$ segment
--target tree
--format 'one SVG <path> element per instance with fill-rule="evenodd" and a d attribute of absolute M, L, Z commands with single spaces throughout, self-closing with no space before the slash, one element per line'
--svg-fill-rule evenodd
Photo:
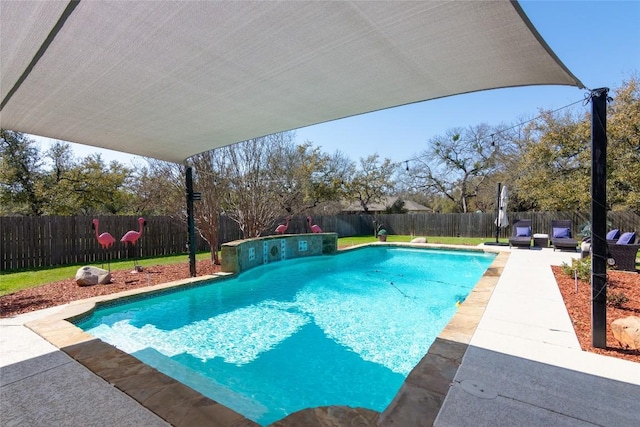
<path fill-rule="evenodd" d="M 2 129 L 0 143 L 0 198 L 5 214 L 17 214 L 38 216 L 43 214 L 44 206 L 44 201 L 38 190 L 39 183 L 43 172 L 43 163 L 40 159 L 38 148 L 33 140 L 18 132 Z"/>
<path fill-rule="evenodd" d="M 177 221 L 183 222 L 186 226 L 185 166 L 155 159 L 146 158 L 147 166 L 140 168 L 135 178 L 133 186 L 133 192 L 136 196 L 137 204 L 142 212 L 146 212 L 149 215 L 163 215 L 172 217 Z"/>
<path fill-rule="evenodd" d="M 523 151 L 519 156 L 519 173 L 514 181 L 519 192 L 526 195 L 535 209 L 552 210 L 588 209 L 589 201 L 590 164 L 589 133 L 588 123 L 581 123 L 576 121 L 570 111 L 560 114 L 542 110 L 539 119 L 528 125 L 529 135 Z"/>
<path fill-rule="evenodd" d="M 2 166 L 0 170 L 0 198 L 3 208 L 3 214 L 36 215 L 118 214 L 135 211 L 131 189 L 132 170 L 117 162 L 106 165 L 99 154 L 90 155 L 83 159 L 76 160 L 68 143 L 57 142 L 43 155 L 34 141 L 28 138 L 24 134 L 3 129 L 0 149 Z"/>
<path fill-rule="evenodd" d="M 589 210 L 591 202 L 590 194 L 591 176 L 591 112 L 578 115 L 568 112 L 542 111 L 539 119 L 528 125 L 520 145 L 521 151 L 512 158 L 518 172 L 516 186 L 518 193 L 527 200 L 530 208 L 544 210 Z M 607 109 L 607 209 L 629 209 L 640 214 L 640 111 L 640 92 L 637 78 L 632 78 L 614 91 L 614 96 Z"/>
<path fill-rule="evenodd" d="M 224 212 L 223 199 L 229 191 L 229 179 L 222 172 L 224 163 L 222 150 L 211 150 L 189 158 L 195 170 L 194 186 L 201 195 L 201 200 L 195 203 L 194 212 L 195 225 L 200 235 L 210 245 L 211 261 L 215 264 L 220 264 L 220 260 L 218 255 L 220 215 Z"/>
<path fill-rule="evenodd" d="M 397 198 L 391 206 L 387 206 L 385 209 L 385 213 L 388 214 L 403 214 L 408 212 L 408 209 L 405 208 L 405 202 L 402 198 Z"/>
<path fill-rule="evenodd" d="M 612 209 L 624 210 L 628 209 L 640 215 L 640 80 L 637 76 L 633 76 L 628 80 L 623 82 L 621 86 L 613 91 L 613 99 L 608 108 L 607 126 L 608 142 L 607 154 L 608 160 L 607 166 L 608 170 L 607 199 Z"/>
<path fill-rule="evenodd" d="M 327 162 L 322 172 L 324 179 L 330 183 L 330 191 L 326 198 L 318 203 L 311 209 L 311 213 L 318 215 L 334 215 L 342 211 L 342 202 L 347 196 L 347 189 L 345 184 L 351 181 L 355 172 L 355 163 L 341 152 L 338 150 L 327 156 Z"/>
<path fill-rule="evenodd" d="M 351 180 L 345 182 L 345 191 L 347 198 L 358 202 L 365 213 L 369 214 L 369 204 L 381 202 L 383 198 L 393 190 L 394 184 L 393 177 L 396 171 L 396 166 L 387 158 L 380 161 L 378 153 L 364 158 L 360 158 L 359 168 L 355 172 Z"/>
<path fill-rule="evenodd" d="M 277 184 L 269 172 L 270 158 L 274 156 L 277 145 L 273 143 L 273 136 L 267 136 L 253 139 L 221 148 L 222 161 L 219 165 L 219 173 L 227 178 L 229 183 L 229 190 L 223 199 L 225 212 L 227 216 L 238 224 L 245 238 L 258 237 L 263 231 L 272 226 L 283 210 L 277 200 L 275 188 Z"/>
<path fill-rule="evenodd" d="M 488 177 L 495 171 L 497 154 L 495 138 L 491 138 L 493 131 L 488 125 L 484 124 L 464 129 L 458 128 L 449 130 L 445 136 L 434 137 L 429 143 L 431 147 L 425 151 L 413 162 L 413 166 L 410 170 L 410 176 L 414 183 L 415 190 L 440 194 L 454 203 L 459 212 L 470 212 L 470 201 L 478 195 L 478 191 Z"/>
<path fill-rule="evenodd" d="M 50 215 L 105 214 L 112 214 L 141 213 L 136 207 L 136 200 L 130 188 L 133 171 L 115 160 L 107 166 L 99 154 L 92 154 L 78 161 L 73 159 L 68 143 L 57 143 L 47 152 L 54 166 L 52 170 L 43 177 L 44 188 L 42 192 L 47 201 L 45 213 Z"/>
<path fill-rule="evenodd" d="M 277 146 L 269 160 L 269 174 L 276 185 L 272 188 L 277 192 L 277 199 L 282 209 L 289 216 L 312 211 L 323 202 L 338 201 L 342 196 L 342 184 L 347 175 L 349 168 L 349 162 L 338 152 L 333 155 L 324 154 L 318 147 L 313 147 L 309 141 L 301 145 L 295 145 L 292 133 L 278 134 L 288 137 L 274 141 Z"/>

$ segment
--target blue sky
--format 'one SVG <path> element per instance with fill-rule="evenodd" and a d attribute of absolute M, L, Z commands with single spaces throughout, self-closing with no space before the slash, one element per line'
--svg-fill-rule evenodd
<path fill-rule="evenodd" d="M 389 109 L 299 129 L 296 132 L 296 142 L 301 143 L 308 141 L 330 153 L 339 150 L 353 160 L 376 153 L 397 162 L 410 159 L 427 148 L 427 142 L 433 137 L 444 134 L 449 129 L 486 123 L 490 125 L 513 124 L 537 116 L 539 109 L 553 110 L 583 99 L 586 91 L 574 87 L 554 86 L 536 86 L 493 90 L 461 95 Z M 520 1 L 520 5 L 543 38 L 568 69 L 590 89 L 604 87 L 615 88 L 634 74 L 640 75 L 640 0 L 606 1 L 553 0 L 549 1 Z M 101 153 L 105 161 L 116 160 L 128 165 L 139 164 L 135 156 L 72 143 L 75 155 L 83 157 L 95 152 Z M 574 109 L 587 111 L 591 107 L 578 104 Z M 43 139 L 43 149 L 49 146 Z"/>

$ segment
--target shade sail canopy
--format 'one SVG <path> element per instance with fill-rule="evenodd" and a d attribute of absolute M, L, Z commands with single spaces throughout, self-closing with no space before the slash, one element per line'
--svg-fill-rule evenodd
<path fill-rule="evenodd" d="M 4 0 L 0 1 L 1 123 L 2 128 L 176 162 L 206 150 L 264 135 L 405 104 L 486 89 L 548 84 L 583 86 L 549 49 L 515 1 L 338 1 L 186 1 L 125 2 L 121 1 L 22 1 Z"/>

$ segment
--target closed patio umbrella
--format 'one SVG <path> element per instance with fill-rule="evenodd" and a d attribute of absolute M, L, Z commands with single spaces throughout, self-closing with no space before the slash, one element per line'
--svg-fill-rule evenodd
<path fill-rule="evenodd" d="M 509 221 L 507 216 L 507 212 L 508 200 L 509 195 L 507 185 L 503 186 L 500 194 L 499 203 L 499 209 L 498 216 L 496 222 L 496 226 L 503 228 L 509 226 Z"/>
<path fill-rule="evenodd" d="M 498 182 L 497 219 L 493 222 L 496 224 L 495 235 L 495 243 L 491 242 L 485 242 L 486 245 L 509 245 L 506 243 L 499 243 L 499 229 L 509 226 L 509 221 L 507 217 L 508 193 L 507 185 L 503 186 Z"/>

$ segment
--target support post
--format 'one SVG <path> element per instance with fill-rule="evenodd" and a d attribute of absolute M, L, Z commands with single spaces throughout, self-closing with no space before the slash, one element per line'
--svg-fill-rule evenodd
<path fill-rule="evenodd" d="M 187 218 L 188 226 L 188 236 L 189 258 L 189 269 L 191 278 L 196 276 L 195 235 L 194 212 L 194 207 L 192 167 L 188 166 L 186 169 L 186 175 L 185 179 L 186 187 Z"/>
<path fill-rule="evenodd" d="M 496 242 L 494 243 L 498 244 L 499 242 L 499 230 L 500 226 L 499 221 L 500 210 L 500 206 L 501 200 L 500 202 L 501 192 L 501 183 L 498 183 L 497 200 L 496 221 L 496 232 L 495 236 L 496 238 Z"/>
<path fill-rule="evenodd" d="M 592 323 L 592 345 L 597 348 L 606 348 L 606 299 L 607 295 L 606 282 L 607 255 L 606 230 L 607 211 L 606 206 L 606 147 L 607 143 L 606 124 L 606 107 L 608 88 L 600 88 L 591 91 L 592 113 L 591 132 L 592 136 L 591 177 L 591 215 L 592 239 L 591 243 L 592 259 L 591 271 L 592 301 L 591 313 Z"/>

